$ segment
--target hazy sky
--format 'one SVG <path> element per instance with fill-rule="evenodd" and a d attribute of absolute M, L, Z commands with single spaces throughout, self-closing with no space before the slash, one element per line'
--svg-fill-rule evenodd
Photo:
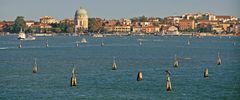
<path fill-rule="evenodd" d="M 57 19 L 69 18 L 73 18 L 74 14 L 77 9 L 81 7 L 85 8 L 88 12 L 89 17 L 97 17 L 109 19 L 116 18 L 130 18 L 136 16 L 143 16 L 141 15 L 156 17 L 164 17 L 172 15 L 181 15 L 188 12 L 211 12 L 220 15 L 231 15 L 236 16 L 240 19 L 240 0 L 0 0 L 0 20 L 14 20 L 18 16 L 24 16 L 26 20 L 32 19 L 38 21 L 41 16 L 49 15 L 54 17 Z"/>

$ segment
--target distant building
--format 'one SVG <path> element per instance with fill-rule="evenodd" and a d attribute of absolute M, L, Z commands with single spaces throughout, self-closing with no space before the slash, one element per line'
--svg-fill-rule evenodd
<path fill-rule="evenodd" d="M 182 30 L 191 29 L 195 29 L 195 21 L 193 20 L 180 20 L 179 23 L 179 29 Z"/>
<path fill-rule="evenodd" d="M 87 30 L 88 28 L 88 18 L 87 11 L 85 9 L 81 8 L 77 10 L 76 10 L 75 14 L 74 23 L 75 31 L 77 29 L 81 29 L 83 32 Z"/>
<path fill-rule="evenodd" d="M 216 31 L 217 33 L 221 33 L 225 30 L 220 26 L 213 26 L 211 30 L 214 31 Z"/>
<path fill-rule="evenodd" d="M 131 20 L 129 19 L 121 19 L 120 21 L 121 25 L 126 25 L 130 26 L 131 24 Z"/>
<path fill-rule="evenodd" d="M 147 19 L 149 20 L 147 21 L 152 22 L 159 22 L 159 18 L 156 18 L 152 17 Z"/>
<path fill-rule="evenodd" d="M 207 20 L 198 20 L 197 23 L 200 24 L 205 24 L 218 25 L 219 23 L 219 21 Z"/>
<path fill-rule="evenodd" d="M 120 26 L 115 26 L 114 28 L 114 32 L 121 33 L 126 33 L 131 31 L 131 27 L 127 25 L 122 25 Z"/>
<path fill-rule="evenodd" d="M 28 21 L 24 21 L 26 22 L 26 26 L 29 27 L 34 24 L 34 21 L 32 20 L 26 20 Z"/>
<path fill-rule="evenodd" d="M 184 19 L 181 17 L 183 16 L 169 16 L 164 18 L 170 21 L 171 21 L 172 24 L 178 24 L 180 20 Z"/>
<path fill-rule="evenodd" d="M 40 23 L 50 24 L 55 23 L 59 23 L 56 19 L 50 16 L 44 16 L 40 18 Z"/>
<path fill-rule="evenodd" d="M 235 21 L 239 19 L 238 18 L 233 16 L 216 16 L 215 20 L 223 22 L 231 21 Z"/>
<path fill-rule="evenodd" d="M 62 20 L 60 20 L 60 23 L 69 25 L 73 25 L 74 24 L 74 20 L 72 19 L 66 18 Z"/>
<path fill-rule="evenodd" d="M 105 26 L 115 26 L 117 23 L 117 21 L 115 20 L 106 20 L 104 23 Z"/>
<path fill-rule="evenodd" d="M 114 26 L 112 25 L 105 25 L 104 28 L 106 31 L 107 32 L 113 32 L 114 30 Z"/>
<path fill-rule="evenodd" d="M 142 31 L 142 27 L 137 25 L 132 27 L 132 32 L 135 33 L 141 33 Z"/>
<path fill-rule="evenodd" d="M 222 26 L 222 27 L 225 31 L 229 28 L 231 24 L 226 23 L 223 23 L 219 25 Z"/>
<path fill-rule="evenodd" d="M 45 23 L 36 23 L 38 24 L 34 24 L 29 27 L 34 28 L 34 32 L 47 33 L 51 32 L 51 30 L 52 26 Z"/>
<path fill-rule="evenodd" d="M 171 25 L 163 27 L 164 32 L 174 32 L 178 31 L 178 28 L 176 26 L 172 26 Z"/>
<path fill-rule="evenodd" d="M 155 26 L 144 26 L 146 27 L 142 27 L 142 32 L 147 33 L 155 33 L 160 31 L 160 28 Z"/>
<path fill-rule="evenodd" d="M 140 22 L 140 24 L 142 27 L 147 26 L 152 26 L 152 22 Z"/>

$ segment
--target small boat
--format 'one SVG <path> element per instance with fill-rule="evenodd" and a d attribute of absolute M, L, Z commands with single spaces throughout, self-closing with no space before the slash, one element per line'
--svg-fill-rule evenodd
<path fill-rule="evenodd" d="M 116 64 L 115 57 L 113 57 L 113 58 L 112 70 L 117 70 L 117 65 Z"/>
<path fill-rule="evenodd" d="M 26 34 L 22 31 L 22 27 L 18 35 L 18 39 L 20 40 L 24 40 L 26 38 Z"/>
<path fill-rule="evenodd" d="M 143 77 L 142 76 L 142 71 L 139 71 L 137 77 L 137 81 L 141 81 Z"/>
<path fill-rule="evenodd" d="M 87 43 L 87 40 L 84 38 L 82 38 L 80 42 L 83 43 Z"/>
<path fill-rule="evenodd" d="M 217 65 L 221 65 L 221 60 L 219 52 L 218 53 L 217 62 L 216 60 Z"/>
<path fill-rule="evenodd" d="M 36 63 L 33 64 L 32 71 L 33 73 L 37 73 L 38 68 L 37 65 L 37 59 L 35 57 L 34 62 Z"/>
<path fill-rule="evenodd" d="M 77 78 L 75 73 L 75 69 L 73 67 L 72 74 L 70 84 L 72 86 L 76 86 L 77 84 Z"/>
<path fill-rule="evenodd" d="M 178 67 L 179 65 L 179 63 L 176 55 L 175 54 L 174 61 L 173 67 L 174 65 L 174 67 Z"/>
<path fill-rule="evenodd" d="M 22 29 L 22 27 L 18 35 L 18 39 L 21 40 L 35 40 L 36 38 L 34 36 L 30 35 L 25 35 L 27 34 L 23 32 Z"/>
<path fill-rule="evenodd" d="M 205 68 L 204 71 L 204 77 L 208 77 L 208 68 Z"/>
<path fill-rule="evenodd" d="M 36 40 L 36 38 L 35 37 L 31 35 L 26 35 L 28 36 L 24 39 L 22 40 Z"/>

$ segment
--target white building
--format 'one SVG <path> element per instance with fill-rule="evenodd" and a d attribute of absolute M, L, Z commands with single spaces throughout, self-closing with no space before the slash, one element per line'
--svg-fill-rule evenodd
<path fill-rule="evenodd" d="M 88 29 L 88 18 L 87 11 L 85 9 L 81 8 L 77 10 L 76 10 L 75 14 L 74 23 L 75 31 L 79 30 L 80 28 L 82 32 L 83 31 L 84 31 Z"/>

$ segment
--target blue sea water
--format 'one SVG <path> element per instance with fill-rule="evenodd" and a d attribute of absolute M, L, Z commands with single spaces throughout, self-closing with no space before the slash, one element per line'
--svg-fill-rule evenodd
<path fill-rule="evenodd" d="M 76 48 L 76 41 L 80 41 L 81 37 L 62 36 L 48 37 L 38 37 L 33 41 L 22 41 L 23 48 L 17 48 L 17 45 L 20 43 L 16 36 L 0 36 L 0 100 L 15 100 L 19 99 L 26 100 L 45 99 L 64 100 L 68 99 L 105 100 L 216 100 L 240 100 L 240 37 L 206 37 L 200 38 L 184 36 L 179 37 L 163 36 L 165 37 L 155 36 L 137 36 L 93 38 L 88 36 L 82 36 L 88 40 L 88 44 L 81 44 Z M 165 87 L 166 83 L 165 69 L 171 72 L 172 91 L 167 92 Z M 73 67 L 77 68 L 76 69 L 78 85 L 75 87 L 70 87 L 70 78 Z M 32 71 L 32 66 L 36 57 L 39 71 L 33 75 Z M 179 60 L 179 68 L 173 68 L 173 61 L 175 53 Z M 115 56 L 118 70 L 111 70 L 113 56 Z M 138 70 L 143 72 L 143 81 L 136 81 Z M 209 77 L 204 79 L 203 74 L 204 67 L 209 69 Z M 216 65 L 218 51 L 222 60 L 222 65 Z M 47 40 L 49 44 L 49 48 L 44 47 Z M 102 47 L 99 45 L 102 41 L 106 44 Z M 187 45 L 187 40 L 191 41 L 191 45 Z M 143 41 L 140 47 L 139 40 Z M 236 45 L 232 45 L 235 41 Z"/>

